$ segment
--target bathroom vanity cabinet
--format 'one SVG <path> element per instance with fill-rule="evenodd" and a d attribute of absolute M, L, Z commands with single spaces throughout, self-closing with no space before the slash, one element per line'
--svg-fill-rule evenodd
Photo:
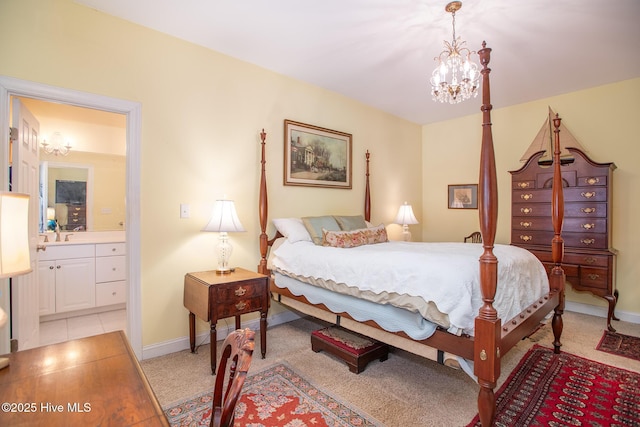
<path fill-rule="evenodd" d="M 58 245 L 49 245 L 45 251 L 39 253 L 38 270 L 40 298 L 40 316 L 48 315 L 124 303 L 126 299 L 126 266 L 125 243 L 73 244 L 65 244 Z"/>
<path fill-rule="evenodd" d="M 96 305 L 98 307 L 126 302 L 126 260 L 125 243 L 106 243 L 104 244 L 96 244 Z"/>

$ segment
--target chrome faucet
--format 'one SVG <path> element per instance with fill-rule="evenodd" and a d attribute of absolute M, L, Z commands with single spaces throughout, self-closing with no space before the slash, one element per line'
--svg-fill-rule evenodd
<path fill-rule="evenodd" d="M 61 239 L 60 227 L 56 220 L 56 226 L 54 232 L 55 230 L 56 237 L 55 241 L 60 243 Z"/>

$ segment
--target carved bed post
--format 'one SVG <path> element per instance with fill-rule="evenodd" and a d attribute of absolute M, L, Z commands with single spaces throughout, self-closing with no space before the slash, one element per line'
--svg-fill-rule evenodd
<path fill-rule="evenodd" d="M 370 191 L 369 178 L 369 162 L 370 154 L 367 149 L 365 156 L 366 160 L 365 187 L 365 192 L 364 213 L 364 217 L 366 221 L 370 221 L 371 209 Z"/>
<path fill-rule="evenodd" d="M 561 263 L 563 259 L 564 247 L 564 242 L 561 235 L 564 215 L 564 201 L 561 171 L 560 150 L 560 128 L 561 120 L 557 114 L 553 120 L 555 137 L 553 160 L 554 169 L 552 187 L 552 219 L 554 230 L 554 236 L 552 240 L 552 259 L 554 266 L 549 276 L 551 290 L 555 289 L 559 291 L 559 304 L 554 310 L 554 315 L 552 321 L 552 328 L 554 335 L 554 352 L 559 354 L 561 345 L 560 338 L 563 328 L 563 323 L 562 316 L 564 309 L 564 289 L 566 278 Z"/>
<path fill-rule="evenodd" d="M 265 151 L 266 134 L 263 128 L 260 134 L 261 142 L 261 172 L 259 194 L 259 219 L 261 230 L 260 236 L 259 237 L 260 251 L 261 258 L 258 267 L 258 272 L 262 274 L 267 274 L 267 262 L 266 258 L 268 249 L 268 236 L 266 232 L 268 213 L 268 206 L 265 165 L 266 164 Z"/>
<path fill-rule="evenodd" d="M 478 51 L 482 67 L 482 101 L 483 123 L 478 198 L 480 225 L 484 251 L 479 260 L 481 293 L 484 304 L 480 309 L 475 321 L 474 352 L 474 372 L 477 377 L 480 388 L 478 398 L 478 410 L 482 426 L 492 425 L 495 415 L 495 400 L 494 389 L 500 374 L 500 358 L 501 322 L 493 305 L 497 284 L 497 259 L 493 252 L 497 223 L 498 204 L 496 166 L 492 135 L 490 92 L 489 67 L 491 49 L 486 47 L 486 42 L 482 42 L 482 49 Z"/>

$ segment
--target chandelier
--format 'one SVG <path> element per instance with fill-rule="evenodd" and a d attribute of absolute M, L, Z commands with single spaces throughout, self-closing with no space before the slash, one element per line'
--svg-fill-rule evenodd
<path fill-rule="evenodd" d="M 476 64 L 471 61 L 471 54 L 476 54 L 465 47 L 466 42 L 461 40 L 456 36 L 455 27 L 455 14 L 462 6 L 462 2 L 458 1 L 453 1 L 446 5 L 445 10 L 452 14 L 453 36 L 451 44 L 444 40 L 445 48 L 434 60 L 438 62 L 438 65 L 432 74 L 430 82 L 432 87 L 431 93 L 434 101 L 445 102 L 452 104 L 458 103 L 471 97 L 476 97 L 478 92 L 479 78 L 480 74 Z"/>
<path fill-rule="evenodd" d="M 68 155 L 72 147 L 68 141 L 64 145 L 64 138 L 60 132 L 56 132 L 51 135 L 49 143 L 45 138 L 41 144 L 43 150 L 48 154 L 60 155 L 64 156 Z"/>

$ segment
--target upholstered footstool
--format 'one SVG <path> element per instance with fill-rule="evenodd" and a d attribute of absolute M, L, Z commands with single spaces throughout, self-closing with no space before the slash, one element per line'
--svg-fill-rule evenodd
<path fill-rule="evenodd" d="M 369 362 L 378 358 L 381 362 L 387 360 L 388 356 L 388 345 L 338 327 L 333 326 L 317 330 L 311 333 L 311 345 L 314 352 L 324 351 L 333 355 L 346 362 L 350 371 L 357 374 L 363 371 Z"/>

